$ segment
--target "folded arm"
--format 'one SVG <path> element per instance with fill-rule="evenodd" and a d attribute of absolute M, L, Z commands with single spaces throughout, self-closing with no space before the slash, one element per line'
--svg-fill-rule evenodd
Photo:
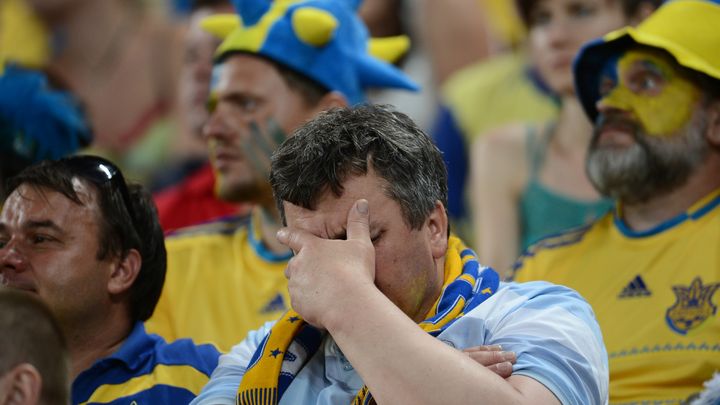
<path fill-rule="evenodd" d="M 368 386 L 378 403 L 420 403 L 429 404 L 466 403 L 511 404 L 515 403 L 558 404 L 557 398 L 544 386 L 532 378 L 514 375 L 505 380 L 461 352 L 430 336 L 386 297 L 374 284 L 374 250 L 369 234 L 368 213 L 357 208 L 358 202 L 348 214 L 347 240 L 325 240 L 302 230 L 285 228 L 278 233 L 279 240 L 297 253 L 286 269 L 293 308 L 309 322 L 328 331 Z"/>
<path fill-rule="evenodd" d="M 557 398 L 544 386 L 532 378 L 521 376 L 514 376 L 504 379 L 460 352 L 427 334 L 378 291 L 365 291 L 356 295 L 364 298 L 361 305 L 356 305 L 357 310 L 348 313 L 328 325 L 328 330 L 368 386 L 379 404 L 388 403 L 461 404 L 482 402 L 486 404 L 559 404 Z"/>

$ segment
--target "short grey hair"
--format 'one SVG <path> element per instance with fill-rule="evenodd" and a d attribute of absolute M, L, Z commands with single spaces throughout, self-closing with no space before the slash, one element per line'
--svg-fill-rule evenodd
<path fill-rule="evenodd" d="M 270 181 L 283 223 L 286 223 L 283 206 L 283 200 L 307 209 L 313 209 L 321 195 L 328 189 L 338 197 L 343 193 L 343 183 L 349 176 L 366 175 L 370 167 L 386 183 L 385 194 L 399 204 L 405 220 L 411 229 L 420 229 L 439 201 L 447 208 L 447 172 L 441 153 L 426 134 L 406 115 L 392 110 L 389 106 L 361 105 L 354 107 L 333 109 L 320 114 L 297 130 L 281 145 L 272 158 Z"/>

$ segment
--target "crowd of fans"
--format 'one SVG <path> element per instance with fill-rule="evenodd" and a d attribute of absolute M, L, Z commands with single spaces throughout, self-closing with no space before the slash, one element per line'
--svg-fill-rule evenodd
<path fill-rule="evenodd" d="M 0 11 L 0 404 L 368 404 L 372 403 L 720 404 L 720 61 L 720 1 L 711 0 L 3 0 Z"/>

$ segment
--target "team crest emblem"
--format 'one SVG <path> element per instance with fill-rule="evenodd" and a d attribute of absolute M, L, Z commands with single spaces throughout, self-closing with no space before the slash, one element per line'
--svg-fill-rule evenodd
<path fill-rule="evenodd" d="M 713 304 L 712 299 L 714 294 L 720 287 L 720 283 L 713 283 L 703 286 L 702 281 L 698 276 L 687 286 L 677 285 L 672 287 L 676 297 L 676 302 L 666 311 L 666 321 L 672 330 L 682 335 L 702 324 L 706 319 L 716 314 L 717 306 Z"/>

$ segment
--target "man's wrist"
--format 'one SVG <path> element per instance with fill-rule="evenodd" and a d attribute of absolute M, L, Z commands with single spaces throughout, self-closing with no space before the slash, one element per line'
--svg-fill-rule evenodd
<path fill-rule="evenodd" d="M 336 302 L 336 305 L 331 305 L 323 318 L 323 327 L 332 335 L 347 332 L 351 332 L 356 327 L 359 320 L 366 316 L 372 318 L 373 316 L 368 314 L 379 300 L 385 300 L 389 301 L 373 283 L 359 283 L 352 286 L 348 294 L 342 294 Z"/>

